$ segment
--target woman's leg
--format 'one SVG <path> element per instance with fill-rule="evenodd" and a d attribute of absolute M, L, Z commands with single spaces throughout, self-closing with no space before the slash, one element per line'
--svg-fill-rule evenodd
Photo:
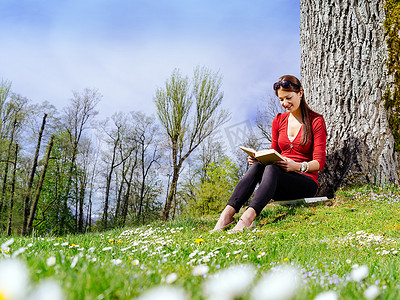
<path fill-rule="evenodd" d="M 249 206 L 253 208 L 256 212 L 258 216 L 264 208 L 273 197 L 276 200 L 280 199 L 283 200 L 288 200 L 314 196 L 318 187 L 317 183 L 309 177 L 303 174 L 296 172 L 286 172 L 276 165 L 271 164 L 266 167 L 259 187 L 255 193 L 253 198 Z"/>
<path fill-rule="evenodd" d="M 229 200 L 228 199 L 228 204 L 234 208 L 237 213 L 243 205 L 250 197 L 254 191 L 256 186 L 262 179 L 265 167 L 261 162 L 255 162 L 249 169 L 239 182 L 235 188 Z"/>
<path fill-rule="evenodd" d="M 217 223 L 214 228 L 214 230 L 222 228 L 228 224 L 233 221 L 233 215 L 240 210 L 241 206 L 247 201 L 253 192 L 256 186 L 260 182 L 264 170 L 264 166 L 262 163 L 256 162 L 249 169 L 239 182 L 235 188 L 230 199 L 228 201 L 227 205 L 224 210 L 221 214 L 219 219 Z"/>
<path fill-rule="evenodd" d="M 243 214 L 239 223 L 235 226 L 234 230 L 241 230 L 245 227 L 248 227 L 260 213 L 272 198 L 277 199 L 295 199 L 305 197 L 311 197 L 315 195 L 318 186 L 312 179 L 305 175 L 295 172 L 286 172 L 276 165 L 266 165 L 260 185 L 256 191 L 253 198 L 250 203 L 249 207 Z"/>

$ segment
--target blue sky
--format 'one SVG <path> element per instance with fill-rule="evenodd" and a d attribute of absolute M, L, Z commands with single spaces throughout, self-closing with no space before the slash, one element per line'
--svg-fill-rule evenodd
<path fill-rule="evenodd" d="M 256 110 L 272 93 L 271 87 L 278 77 L 285 74 L 300 75 L 300 56 L 299 35 L 300 15 L 299 0 L 277 0 L 273 1 L 259 0 L 173 0 L 143 1 L 137 0 L 66 0 L 62 1 L 18 0 L 1 0 L 0 5 L 0 34 L 2 42 L 0 49 L 0 79 L 12 81 L 12 90 L 38 103 L 47 100 L 60 109 L 66 105 L 74 90 L 79 91 L 85 88 L 98 88 L 104 98 L 98 107 L 101 117 L 107 117 L 118 111 L 140 110 L 150 114 L 155 112 L 153 96 L 157 87 L 161 87 L 174 69 L 179 68 L 184 74 L 191 75 L 193 68 L 198 65 L 208 67 L 223 74 L 224 106 L 232 112 L 232 122 L 253 120 Z"/>

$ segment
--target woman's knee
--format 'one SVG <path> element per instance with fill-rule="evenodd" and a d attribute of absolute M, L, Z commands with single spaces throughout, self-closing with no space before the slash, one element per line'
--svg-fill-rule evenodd
<path fill-rule="evenodd" d="M 264 170 L 264 174 L 275 175 L 279 174 L 282 170 L 280 167 L 274 164 L 269 164 L 267 165 L 266 165 Z"/>
<path fill-rule="evenodd" d="M 265 166 L 261 163 L 260 162 L 256 162 L 252 164 L 245 174 L 245 176 L 255 176 L 259 174 L 262 174 L 263 171 Z"/>

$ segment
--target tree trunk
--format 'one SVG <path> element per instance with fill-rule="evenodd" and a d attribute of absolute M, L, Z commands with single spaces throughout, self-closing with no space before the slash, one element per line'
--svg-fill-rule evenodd
<path fill-rule="evenodd" d="M 82 177 L 80 182 L 79 193 L 79 214 L 77 228 L 79 233 L 84 233 L 83 223 L 84 211 L 84 201 L 87 183 L 86 180 L 86 172 L 84 173 Z"/>
<path fill-rule="evenodd" d="M 65 191 L 62 207 L 59 226 L 59 233 L 60 235 L 66 232 L 67 232 L 67 222 L 66 220 L 69 212 L 68 201 L 68 200 L 70 196 L 70 191 L 72 183 L 73 176 L 75 165 L 76 158 L 78 150 L 78 142 L 76 139 L 73 143 L 72 155 L 68 175 L 67 185 Z"/>
<path fill-rule="evenodd" d="M 7 230 L 7 235 L 9 236 L 11 235 L 12 223 L 12 213 L 14 202 L 15 184 L 16 178 L 17 160 L 19 148 L 19 146 L 17 143 L 15 146 L 15 153 L 13 166 L 13 170 L 11 184 L 10 198 L 9 209 L 8 221 Z"/>
<path fill-rule="evenodd" d="M 125 178 L 127 171 L 125 165 L 125 163 L 122 164 L 121 178 L 117 194 L 116 208 L 115 210 L 114 217 L 116 224 L 120 225 L 121 206 L 123 190 L 124 186 Z"/>
<path fill-rule="evenodd" d="M 320 193 L 331 197 L 336 190 L 345 184 L 367 182 L 377 184 L 383 184 L 391 181 L 398 182 L 399 176 L 397 172 L 398 154 L 394 152 L 394 139 L 388 125 L 387 115 L 382 98 L 391 80 L 387 75 L 387 51 L 383 22 L 385 18 L 384 1 L 378 0 L 365 1 L 351 0 L 340 1 L 336 0 L 300 0 L 301 12 L 300 40 L 301 48 L 301 76 L 307 102 L 316 111 L 323 115 L 326 122 L 328 135 L 327 144 L 327 158 L 325 168 L 320 174 Z"/>
<path fill-rule="evenodd" d="M 174 167 L 173 174 L 170 187 L 168 196 L 166 202 L 164 206 L 163 215 L 163 220 L 166 221 L 169 219 L 169 216 L 174 197 L 177 184 L 179 177 L 179 169 L 176 167 Z"/>
<path fill-rule="evenodd" d="M 122 209 L 122 214 L 121 219 L 122 217 L 122 222 L 121 226 L 125 226 L 128 212 L 129 201 L 132 185 L 134 173 L 137 163 L 137 157 L 135 154 L 135 160 L 132 166 L 131 165 L 131 170 L 130 174 L 129 181 L 127 181 L 127 188 L 125 193 L 124 198 Z"/>
<path fill-rule="evenodd" d="M 37 144 L 31 172 L 28 184 L 28 188 L 26 194 L 25 200 L 24 201 L 23 220 L 22 231 L 22 235 L 26 235 L 26 231 L 29 213 L 29 204 L 31 196 L 31 192 L 33 184 L 34 177 L 37 165 L 40 147 L 42 137 L 46 121 L 47 115 L 48 114 L 44 114 L 40 131 L 39 130 L 38 140 Z"/>
<path fill-rule="evenodd" d="M 3 205 L 5 197 L 7 187 L 8 171 L 10 157 L 11 153 L 11 149 L 13 144 L 14 139 L 14 135 L 17 123 L 17 119 L 15 117 L 10 135 L 10 139 L 9 144 L 6 155 L 5 163 L 3 180 L 2 187 L 0 202 L 0 217 L 2 217 L 5 205 Z"/>
<path fill-rule="evenodd" d="M 48 149 L 43 168 L 41 176 L 36 191 L 35 197 L 32 203 L 32 206 L 30 212 L 29 219 L 27 224 L 26 233 L 30 234 L 32 230 L 32 226 L 36 211 L 40 195 L 44 180 L 48 164 L 50 158 L 50 154 L 52 149 L 53 143 L 53 136 L 51 136 L 49 143 Z"/>
<path fill-rule="evenodd" d="M 112 175 L 116 166 L 115 162 L 116 158 L 116 152 L 119 141 L 119 134 L 118 132 L 118 137 L 114 144 L 112 159 L 110 167 L 110 170 L 107 176 L 105 199 L 103 215 L 103 228 L 107 230 L 108 222 L 108 218 L 109 198 L 109 194 L 110 192 Z"/>

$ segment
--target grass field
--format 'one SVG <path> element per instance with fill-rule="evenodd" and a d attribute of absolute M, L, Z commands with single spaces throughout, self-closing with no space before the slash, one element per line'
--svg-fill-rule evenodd
<path fill-rule="evenodd" d="M 0 262 L 0 299 L 56 299 L 61 292 L 65 299 L 134 299 L 138 297 L 156 299 L 211 299 L 317 299 L 400 299 L 400 258 L 400 191 L 394 187 L 384 187 L 363 186 L 339 190 L 331 206 L 299 207 L 268 206 L 257 220 L 257 229 L 239 234 L 219 233 L 209 234 L 218 216 L 200 219 L 184 218 L 166 223 L 156 223 L 136 228 L 126 228 L 101 233 L 58 237 L 6 238 L 0 238 L 2 258 Z"/>

